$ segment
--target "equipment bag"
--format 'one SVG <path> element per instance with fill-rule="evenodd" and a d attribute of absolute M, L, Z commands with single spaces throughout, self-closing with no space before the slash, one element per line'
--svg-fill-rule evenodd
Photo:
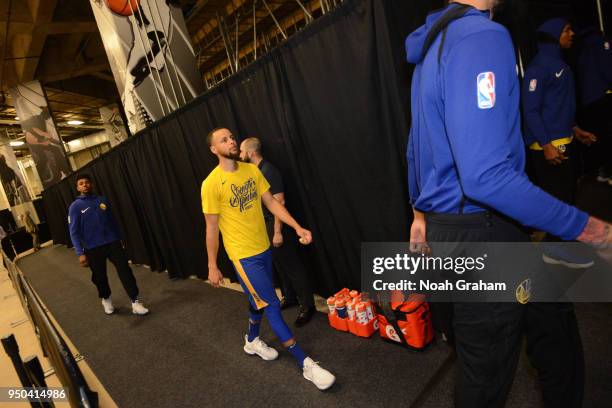
<path fill-rule="evenodd" d="M 432 343 L 434 338 L 434 331 L 432 325 L 429 304 L 423 300 L 423 296 L 411 296 L 408 301 L 402 302 L 382 303 L 377 305 L 377 308 L 380 336 L 384 339 L 398 343 L 409 349 L 418 350 L 422 350 Z"/>

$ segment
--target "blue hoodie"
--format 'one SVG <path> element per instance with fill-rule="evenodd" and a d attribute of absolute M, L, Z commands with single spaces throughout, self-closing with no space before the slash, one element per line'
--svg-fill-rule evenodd
<path fill-rule="evenodd" d="M 564 27 L 569 21 L 560 18 L 556 18 L 547 21 L 538 28 L 538 32 L 548 34 L 552 39 L 556 39 L 555 43 L 539 42 L 538 47 L 538 53 L 526 70 L 522 88 L 523 96 L 523 107 L 525 130 L 525 141 L 528 146 L 536 142 L 541 146 L 555 140 L 572 136 L 575 123 L 576 104 L 575 85 L 572 71 L 563 59 L 559 40 Z"/>
<path fill-rule="evenodd" d="M 593 27 L 587 31 L 583 41 L 583 45 L 578 58 L 576 73 L 578 82 L 580 86 L 580 99 L 582 106 L 586 106 L 603 98 L 607 91 L 612 90 L 612 44 L 602 34 L 599 30 Z"/>
<path fill-rule="evenodd" d="M 121 239 L 119 229 L 110 209 L 110 205 L 104 196 L 91 195 L 79 195 L 69 208 L 69 214 L 68 221 L 71 239 L 76 253 L 79 256 L 84 254 L 84 250 L 92 249 Z"/>
<path fill-rule="evenodd" d="M 422 55 L 425 39 L 432 26 L 449 7 L 456 7 L 452 4 L 443 11 L 431 14 L 424 25 L 410 35 L 406 40 L 407 62 L 417 64 L 412 81 L 412 124 L 407 154 L 409 169 L 409 188 L 412 206 L 423 212 L 459 214 L 465 197 L 464 213 L 476 213 L 491 208 L 522 223 L 548 232 L 567 240 L 575 239 L 584 229 L 589 215 L 556 199 L 531 183 L 524 172 L 525 154 L 520 126 L 519 99 L 520 90 L 512 41 L 505 27 L 491 21 L 487 13 L 472 9 L 449 25 L 444 46 L 438 63 L 441 35 L 435 40 L 426 56 Z"/>

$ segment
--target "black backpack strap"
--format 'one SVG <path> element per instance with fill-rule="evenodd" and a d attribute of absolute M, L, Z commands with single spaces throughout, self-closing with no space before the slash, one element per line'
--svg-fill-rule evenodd
<path fill-rule="evenodd" d="M 397 311 L 391 308 L 390 302 L 382 302 L 382 301 L 377 304 L 377 308 L 379 311 L 386 319 L 389 324 L 392 325 L 396 333 L 399 338 L 402 345 L 406 347 L 410 347 L 405 338 L 401 329 L 398 324 Z"/>
<path fill-rule="evenodd" d="M 429 32 L 425 40 L 423 51 L 423 56 L 425 56 L 436 39 L 441 32 L 445 32 L 444 33 L 438 57 L 441 58 L 441 51 L 444 44 L 446 29 L 451 22 L 460 18 L 468 12 L 472 8 L 472 6 L 459 3 L 453 3 L 457 5 L 452 8 L 439 18 Z"/>
<path fill-rule="evenodd" d="M 438 19 L 426 37 L 423 50 L 423 57 L 427 54 L 432 45 L 440 33 L 443 33 L 438 51 L 438 63 L 440 63 L 446 39 L 447 30 L 450 23 L 464 16 L 469 10 L 474 7 L 460 3 L 453 3 L 457 5 L 451 9 Z M 453 163 L 457 176 L 460 189 L 462 194 L 460 206 L 460 214 L 464 214 L 464 207 L 467 199 L 463 187 L 452 148 L 450 144 L 450 140 L 448 140 Z"/>

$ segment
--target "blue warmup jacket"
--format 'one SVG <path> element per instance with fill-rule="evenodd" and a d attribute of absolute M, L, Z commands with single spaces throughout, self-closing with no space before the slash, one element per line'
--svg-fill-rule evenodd
<path fill-rule="evenodd" d="M 568 21 L 560 18 L 556 18 L 547 21 L 538 28 L 538 32 L 545 33 L 557 40 L 556 44 L 540 42 L 538 46 L 538 53 L 526 70 L 522 89 L 525 132 L 524 131 L 525 141 L 528 146 L 536 142 L 541 146 L 555 140 L 572 136 L 575 123 L 576 105 L 576 96 L 574 79 L 571 69 L 563 60 L 561 49 L 558 41 L 563 30 Z"/>
<path fill-rule="evenodd" d="M 592 28 L 586 34 L 583 40 L 583 46 L 579 54 L 576 70 L 580 93 L 580 101 L 582 106 L 586 106 L 603 98 L 607 91 L 612 91 L 612 45 L 610 41 L 605 38 L 598 29 Z"/>
<path fill-rule="evenodd" d="M 442 35 L 438 35 L 427 53 L 423 56 L 423 49 L 427 33 L 444 12 L 455 5 L 451 4 L 445 10 L 429 15 L 425 25 L 409 35 L 405 43 L 408 62 L 416 64 L 412 82 L 411 106 L 412 122 L 407 154 L 410 198 L 413 206 L 423 212 L 459 214 L 465 197 L 464 213 L 477 213 L 492 208 L 522 223 L 548 232 L 567 240 L 575 239 L 583 230 L 588 218 L 587 214 L 554 198 L 531 183 L 524 172 L 525 152 L 520 126 L 519 98 L 520 91 L 513 45 L 509 34 L 503 26 L 490 21 L 488 13 L 472 9 L 449 25 L 439 64 L 438 57 Z"/>
<path fill-rule="evenodd" d="M 68 223 L 72 243 L 78 256 L 83 255 L 85 250 L 95 248 L 121 239 L 121 237 L 118 226 L 113 216 L 108 202 L 105 197 L 93 195 L 81 195 L 72 203 L 69 209 Z"/>

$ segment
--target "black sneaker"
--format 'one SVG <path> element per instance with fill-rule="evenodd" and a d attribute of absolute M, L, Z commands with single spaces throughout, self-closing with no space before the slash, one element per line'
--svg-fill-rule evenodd
<path fill-rule="evenodd" d="M 305 307 L 301 306 L 299 310 L 297 317 L 294 323 L 296 327 L 301 327 L 308 323 L 316 312 L 316 309 L 313 307 Z"/>

